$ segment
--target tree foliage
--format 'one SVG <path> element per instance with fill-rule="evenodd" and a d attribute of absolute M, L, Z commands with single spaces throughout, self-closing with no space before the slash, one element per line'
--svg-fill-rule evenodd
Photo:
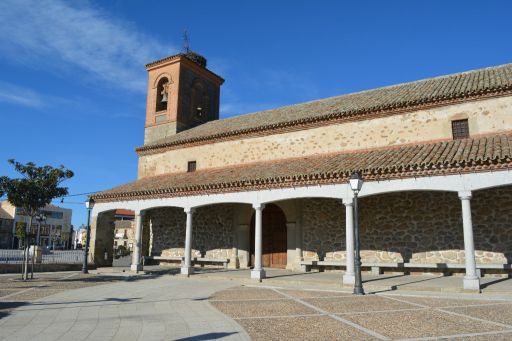
<path fill-rule="evenodd" d="M 10 178 L 6 176 L 0 177 L 0 197 L 6 195 L 9 202 L 15 206 L 22 208 L 26 215 L 33 217 L 37 214 L 40 209 L 51 203 L 52 200 L 58 197 L 64 196 L 68 194 L 68 188 L 59 186 L 65 180 L 73 177 L 74 173 L 70 170 L 61 165 L 58 169 L 51 166 L 38 166 L 32 162 L 23 164 L 12 159 L 7 162 L 9 162 L 21 176 L 20 178 Z"/>
<path fill-rule="evenodd" d="M 15 233 L 16 231 L 16 237 L 20 240 L 24 240 L 26 235 L 26 229 L 23 222 L 17 222 L 16 224 L 16 228 Z"/>

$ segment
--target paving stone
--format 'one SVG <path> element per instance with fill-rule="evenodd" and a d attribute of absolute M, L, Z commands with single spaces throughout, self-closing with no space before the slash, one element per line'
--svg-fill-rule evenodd
<path fill-rule="evenodd" d="M 258 319 L 248 319 L 238 320 L 238 323 L 244 327 L 250 336 L 252 340 L 375 340 L 371 336 L 343 323 L 326 316 L 314 316 L 312 317 L 278 318 Z"/>
<path fill-rule="evenodd" d="M 511 325 L 512 329 L 512 303 L 508 304 L 498 304 L 490 306 L 466 307 L 448 308 L 444 308 L 444 310 L 451 311 L 490 321 Z"/>
<path fill-rule="evenodd" d="M 480 305 L 498 303 L 503 303 L 503 301 L 498 301 L 482 299 L 477 300 L 473 299 L 460 299 L 440 298 L 426 297 L 404 296 L 390 296 L 390 298 L 395 298 L 400 300 L 423 305 L 430 307 L 444 307 L 459 306 L 476 305 Z"/>
<path fill-rule="evenodd" d="M 347 313 L 358 312 L 379 311 L 405 309 L 414 309 L 418 307 L 411 304 L 405 303 L 379 296 L 348 296 L 344 297 L 332 297 L 316 298 L 304 299 L 305 302 L 312 304 L 330 313 Z"/>
<path fill-rule="evenodd" d="M 343 318 L 350 320 L 364 327 L 391 338 L 414 338 L 444 336 L 456 334 L 474 333 L 505 330 L 505 328 L 491 324 L 485 323 L 462 317 L 429 309 L 412 311 L 376 313 L 372 313 L 348 315 L 343 315 Z"/>
<path fill-rule="evenodd" d="M 270 289 L 266 289 L 247 287 L 237 287 L 234 288 L 218 292 L 214 294 L 209 298 L 212 300 L 216 300 L 247 299 L 245 300 L 254 299 L 281 299 L 286 297 Z"/>
<path fill-rule="evenodd" d="M 345 296 L 349 296 L 353 295 L 351 293 L 335 291 L 323 291 L 303 290 L 283 289 L 279 289 L 279 291 L 296 298 L 313 298 L 326 297 Z"/>
<path fill-rule="evenodd" d="M 318 314 L 315 310 L 309 308 L 303 305 L 290 300 L 279 300 L 275 301 L 215 301 L 211 302 L 212 305 L 225 314 L 231 317 L 239 318 L 244 317 L 257 317 L 280 316 L 306 314 Z"/>
<path fill-rule="evenodd" d="M 490 341 L 488 340 L 497 341 L 508 341 L 512 340 L 512 331 L 509 331 L 505 333 L 496 333 L 483 335 L 475 336 L 466 336 L 456 337 L 450 338 L 450 340 L 465 341 Z"/>

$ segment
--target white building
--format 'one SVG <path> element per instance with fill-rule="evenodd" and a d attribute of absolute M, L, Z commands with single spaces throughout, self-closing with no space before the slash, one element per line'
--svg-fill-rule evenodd
<path fill-rule="evenodd" d="M 71 246 L 70 241 L 72 230 L 71 220 L 72 216 L 72 209 L 62 208 L 51 204 L 40 210 L 46 219 L 40 222 L 33 218 L 30 234 L 39 241 L 39 245 L 51 248 L 62 248 L 66 249 Z M 19 207 L 15 207 L 10 203 L 5 201 L 1 203 L 1 207 L 4 211 L 9 212 L 13 217 L 13 230 L 11 243 L 12 247 L 17 247 L 19 242 L 15 232 L 16 226 L 22 225 L 24 229 L 29 223 L 30 217 L 24 214 L 23 210 Z"/>

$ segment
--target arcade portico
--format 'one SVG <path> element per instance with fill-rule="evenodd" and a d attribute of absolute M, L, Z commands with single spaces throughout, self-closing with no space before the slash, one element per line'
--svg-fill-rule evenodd
<path fill-rule="evenodd" d="M 185 258 L 181 273 L 189 275 L 194 272 L 191 262 L 193 247 L 192 237 L 195 226 L 193 217 L 196 209 L 203 207 L 222 204 L 239 204 L 246 212 L 251 206 L 254 213 L 255 234 L 254 241 L 254 259 L 251 277 L 257 279 L 265 278 L 262 260 L 264 246 L 262 236 L 262 215 L 266 204 L 275 203 L 279 206 L 286 202 L 304 198 L 330 198 L 339 202 L 339 210 L 345 213 L 345 249 L 346 259 L 346 269 L 343 276 L 343 283 L 354 283 L 354 245 L 352 203 L 353 194 L 347 184 L 310 186 L 253 191 L 152 199 L 99 203 L 93 208 L 93 216 L 97 217 L 106 212 L 122 208 L 136 211 L 136 245 L 133 257 L 132 270 L 142 270 L 141 258 L 142 232 L 145 212 L 164 207 L 182 208 L 186 217 L 184 248 L 183 254 Z M 404 193 L 411 191 L 426 192 L 449 192 L 460 199 L 461 227 L 464 243 L 464 254 L 474 255 L 470 257 L 465 257 L 465 266 L 464 289 L 479 289 L 475 257 L 475 249 L 471 207 L 472 196 L 480 192 L 502 186 L 509 191 L 512 183 L 512 171 L 501 171 L 424 177 L 379 181 L 368 181 L 364 185 L 359 197 L 364 198 L 389 193 L 396 193 L 398 198 Z M 287 268 L 298 269 L 300 261 L 305 258 L 304 247 L 301 243 L 302 239 L 300 221 L 286 221 L 287 233 L 287 262 L 294 264 Z M 244 236 L 233 238 L 231 266 L 248 266 L 247 259 L 245 264 L 240 264 L 240 259 L 236 259 L 242 253 L 250 250 L 243 250 Z M 488 201 L 489 209 L 498 203 Z M 382 231 L 381 237 L 384 238 L 386 231 Z M 247 231 L 247 226 L 241 227 Z M 245 240 L 251 237 L 245 235 Z M 493 250 L 482 250 L 489 252 Z"/>

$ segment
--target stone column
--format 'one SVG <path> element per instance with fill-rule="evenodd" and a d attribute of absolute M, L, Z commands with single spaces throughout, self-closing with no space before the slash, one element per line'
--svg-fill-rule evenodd
<path fill-rule="evenodd" d="M 140 211 L 135 211 L 135 243 L 132 258 L 131 271 L 142 271 L 143 267 L 140 261 L 141 256 L 142 234 L 142 216 Z"/>
<path fill-rule="evenodd" d="M 189 276 L 193 273 L 193 268 L 191 263 L 192 243 L 192 220 L 194 209 L 188 207 L 184 209 L 186 216 L 186 229 L 185 250 L 184 261 L 183 265 L 181 269 L 181 274 Z"/>
<path fill-rule="evenodd" d="M 262 212 L 264 208 L 264 204 L 254 204 L 253 207 L 255 210 L 255 254 L 254 267 L 251 273 L 251 278 L 260 280 L 265 278 L 265 272 L 262 267 Z"/>
<path fill-rule="evenodd" d="M 480 280 L 477 274 L 476 269 L 475 253 L 473 233 L 471 210 L 470 201 L 472 197 L 471 191 L 462 191 L 458 193 L 462 206 L 463 229 L 464 237 L 465 263 L 466 274 L 463 280 L 463 285 L 464 289 L 476 290 L 480 290 Z"/>
<path fill-rule="evenodd" d="M 345 205 L 346 219 L 346 258 L 346 270 L 343 276 L 343 284 L 355 284 L 355 271 L 354 248 L 354 231 L 353 208 L 353 198 L 343 198 L 343 204 Z"/>

